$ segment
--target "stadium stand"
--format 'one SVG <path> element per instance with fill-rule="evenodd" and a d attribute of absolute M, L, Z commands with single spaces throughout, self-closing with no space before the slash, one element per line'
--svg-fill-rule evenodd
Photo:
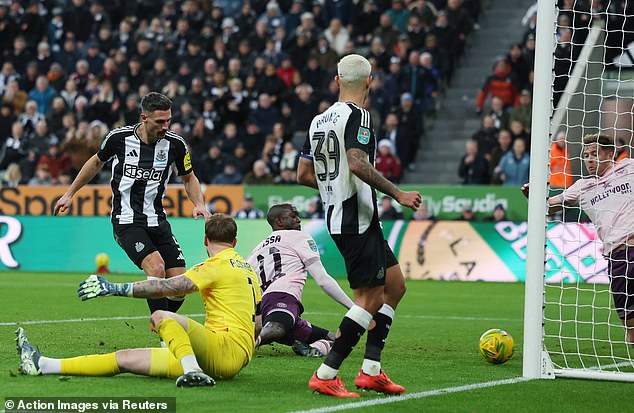
<path fill-rule="evenodd" d="M 0 116 L 0 169 L 13 171 L 6 181 L 43 182 L 57 184 L 72 178 L 85 160 L 97 150 L 104 134 L 114 127 L 138 121 L 138 100 L 149 91 L 162 91 L 174 101 L 172 130 L 183 134 L 192 148 L 195 171 L 204 183 L 240 182 L 256 161 L 262 159 L 275 182 L 289 182 L 294 164 L 288 157 L 296 154 L 303 142 L 309 119 L 336 99 L 336 86 L 332 80 L 339 57 L 352 51 L 368 55 L 375 69 L 370 108 L 379 138 L 391 139 L 393 148 L 407 148 L 409 158 L 403 160 L 405 179 L 415 168 L 415 157 L 423 131 L 423 115 L 434 116 L 446 84 L 451 78 L 479 18 L 481 0 L 385 1 L 225 1 L 195 0 L 156 2 L 147 1 L 57 0 L 1 0 L 0 5 L 0 93 L 2 97 Z M 391 113 L 405 133 L 388 135 L 383 126 Z M 107 167 L 96 183 L 108 181 L 109 173 Z M 46 167 L 50 176 L 44 180 L 31 178 L 44 176 Z M 50 151 L 58 161 L 50 163 Z"/>

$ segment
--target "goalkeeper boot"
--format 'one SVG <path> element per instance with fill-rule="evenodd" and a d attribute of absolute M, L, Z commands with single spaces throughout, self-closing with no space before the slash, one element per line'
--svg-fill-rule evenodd
<path fill-rule="evenodd" d="M 365 390 L 373 390 L 379 393 L 383 393 L 387 395 L 400 395 L 406 391 L 404 387 L 394 383 L 386 375 L 382 369 L 380 374 L 375 376 L 367 375 L 360 369 L 354 383 L 357 388 Z"/>
<path fill-rule="evenodd" d="M 361 396 L 357 393 L 353 392 L 349 392 L 345 387 L 340 377 L 338 376 L 333 379 L 319 379 L 317 376 L 316 371 L 309 381 L 309 387 L 313 392 L 317 392 L 323 394 L 337 397 L 342 398 L 357 398 Z"/>
<path fill-rule="evenodd" d="M 39 361 L 41 356 L 40 351 L 32 346 L 28 340 L 24 328 L 19 327 L 16 331 L 17 352 L 20 356 L 21 362 L 18 369 L 21 374 L 34 376 L 42 374 L 39 365 Z"/>
<path fill-rule="evenodd" d="M 324 356 L 320 350 L 305 343 L 296 340 L 292 345 L 292 349 L 297 355 L 307 357 L 320 358 Z"/>
<path fill-rule="evenodd" d="M 188 387 L 211 386 L 215 386 L 215 380 L 211 377 L 204 373 L 200 371 L 191 371 L 184 374 L 177 379 L 176 384 L 177 387 Z"/>

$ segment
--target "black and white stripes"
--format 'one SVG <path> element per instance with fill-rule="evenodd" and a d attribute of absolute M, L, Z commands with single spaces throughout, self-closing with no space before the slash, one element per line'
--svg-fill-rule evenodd
<path fill-rule="evenodd" d="M 162 203 L 166 185 L 171 174 L 171 166 L 174 162 L 181 176 L 192 170 L 185 167 L 185 158 L 189 156 L 186 143 L 181 136 L 168 132 L 164 137 L 152 145 L 144 144 L 136 133 L 137 125 L 116 128 L 107 135 L 98 154 L 102 162 L 112 159 L 111 187 L 113 192 L 111 219 L 113 223 L 121 225 L 132 224 L 154 227 L 167 218 Z"/>

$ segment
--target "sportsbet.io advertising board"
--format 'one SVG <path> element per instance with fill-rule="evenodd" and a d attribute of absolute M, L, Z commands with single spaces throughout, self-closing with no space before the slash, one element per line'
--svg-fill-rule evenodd
<path fill-rule="evenodd" d="M 408 279 L 422 279 L 473 281 L 524 281 L 526 276 L 525 268 L 527 233 L 527 226 L 525 222 L 475 223 L 456 221 L 387 221 L 383 226 L 385 237 L 393 248 Z M 29 271 L 90 273 L 95 271 L 94 259 L 97 253 L 106 252 L 110 257 L 109 269 L 113 272 L 139 274 L 138 270 L 114 241 L 108 217 L 58 217 L 12 216 L 0 215 L 0 271 Z M 547 232 L 547 282 L 580 282 L 607 283 L 607 264 L 601 254 L 601 244 L 592 225 L 575 223 L 551 223 Z M 206 256 L 202 241 L 205 222 L 191 218 L 170 218 L 172 229 L 180 243 L 189 266 L 204 260 Z M 303 223 L 303 228 L 311 233 L 317 244 L 325 267 L 334 277 L 345 277 L 345 268 L 342 257 L 328 234 L 323 220 L 310 220 Z M 255 246 L 271 232 L 266 220 L 239 220 L 237 251 L 246 258 Z"/>

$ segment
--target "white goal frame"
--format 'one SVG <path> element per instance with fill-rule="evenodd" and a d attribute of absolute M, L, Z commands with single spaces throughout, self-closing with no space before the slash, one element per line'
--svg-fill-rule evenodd
<path fill-rule="evenodd" d="M 552 134 L 557 132 L 558 122 L 552 108 L 552 93 L 555 38 L 554 34 L 557 22 L 556 0 L 538 0 L 534 81 L 534 87 L 532 118 L 532 132 L 530 168 L 530 195 L 528 203 L 528 229 L 524 317 L 523 372 L 523 377 L 550 379 L 561 377 L 602 380 L 634 381 L 634 373 L 627 373 L 587 368 L 576 368 L 556 369 L 544 345 L 545 276 L 547 209 L 549 166 L 549 152 Z M 566 105 L 565 92 L 559 105 Z"/>

